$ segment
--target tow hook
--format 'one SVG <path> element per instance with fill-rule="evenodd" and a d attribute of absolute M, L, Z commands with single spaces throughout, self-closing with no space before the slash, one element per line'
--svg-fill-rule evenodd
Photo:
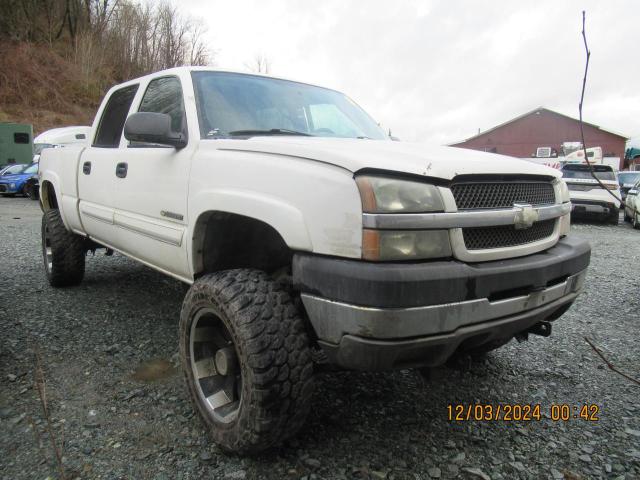
<path fill-rule="evenodd" d="M 541 321 L 528 329 L 515 335 L 516 340 L 519 342 L 527 341 L 529 334 L 539 335 L 545 337 L 550 337 L 552 330 L 552 326 L 550 322 L 546 321 Z"/>

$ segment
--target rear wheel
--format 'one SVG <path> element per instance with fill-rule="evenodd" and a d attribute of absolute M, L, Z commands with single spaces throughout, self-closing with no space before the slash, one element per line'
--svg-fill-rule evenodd
<path fill-rule="evenodd" d="M 42 248 L 45 271 L 50 284 L 55 287 L 78 285 L 83 279 L 85 268 L 85 256 L 86 252 L 84 238 L 67 230 L 57 209 L 48 210 L 43 216 L 41 232 L 42 238 Z"/>
<path fill-rule="evenodd" d="M 255 453 L 277 444 L 296 433 L 303 424 L 310 408 L 313 366 L 307 337 L 303 322 L 288 293 L 277 283 L 261 271 L 243 269 L 226 271 L 203 276 L 194 283 L 185 297 L 180 320 L 180 351 L 183 370 L 192 402 L 208 427 L 215 442 L 227 451 L 239 453 Z"/>

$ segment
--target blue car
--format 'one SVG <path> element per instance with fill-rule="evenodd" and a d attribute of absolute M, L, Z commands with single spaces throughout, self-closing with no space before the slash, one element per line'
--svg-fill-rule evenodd
<path fill-rule="evenodd" d="M 0 194 L 3 196 L 12 196 L 19 194 L 27 195 L 27 180 L 37 174 L 38 170 L 38 164 L 34 163 L 29 166 L 20 173 L 12 174 L 5 174 L 0 176 Z"/>

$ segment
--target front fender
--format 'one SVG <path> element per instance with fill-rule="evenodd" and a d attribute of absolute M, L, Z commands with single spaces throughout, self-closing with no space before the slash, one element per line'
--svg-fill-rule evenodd
<path fill-rule="evenodd" d="M 254 192 L 232 189 L 221 189 L 204 190 L 195 195 L 190 202 L 189 214 L 190 224 L 195 225 L 201 215 L 212 210 L 237 214 L 256 219 L 268 224 L 278 232 L 291 249 L 311 251 L 313 247 L 303 215 L 297 208 L 281 199 Z"/>

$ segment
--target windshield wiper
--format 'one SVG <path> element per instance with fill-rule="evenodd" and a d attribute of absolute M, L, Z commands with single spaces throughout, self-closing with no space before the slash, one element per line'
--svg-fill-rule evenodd
<path fill-rule="evenodd" d="M 275 135 L 285 135 L 308 136 L 315 136 L 310 134 L 293 130 L 276 128 L 265 130 L 253 129 L 255 130 L 237 130 L 228 132 L 227 134 L 233 136 Z"/>

